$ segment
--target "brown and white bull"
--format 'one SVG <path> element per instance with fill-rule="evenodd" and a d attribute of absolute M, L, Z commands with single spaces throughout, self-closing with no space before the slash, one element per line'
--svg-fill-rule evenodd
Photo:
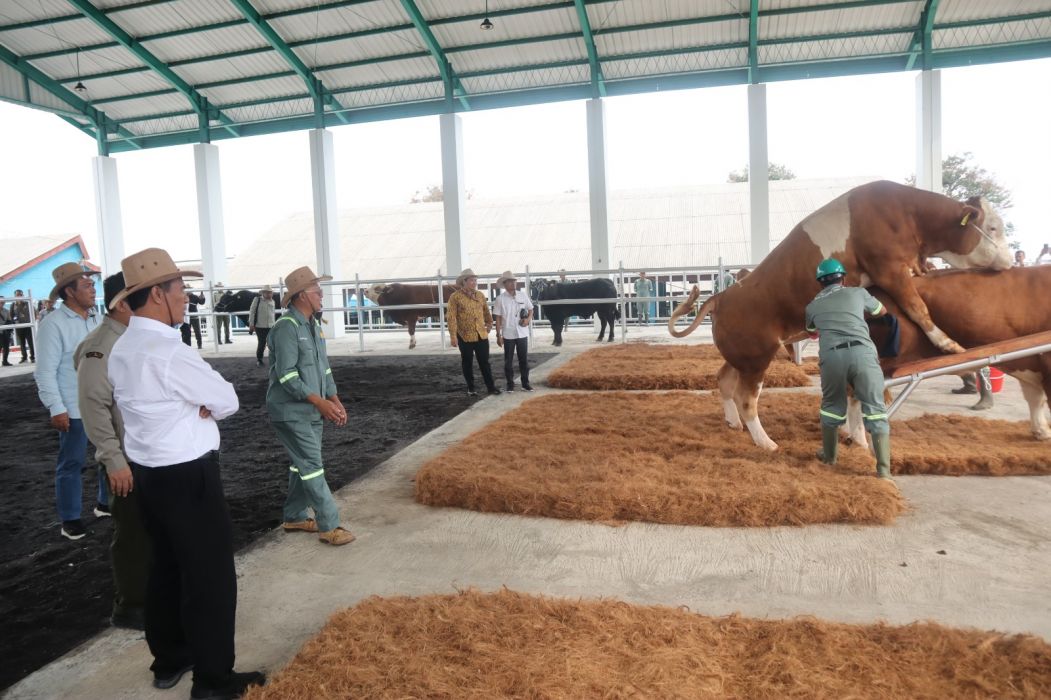
<path fill-rule="evenodd" d="M 879 285 L 895 299 L 905 314 L 921 327 L 935 346 L 948 353 L 963 349 L 933 322 L 913 283 L 913 276 L 925 273 L 927 257 L 941 257 L 955 267 L 1008 269 L 1013 261 L 1003 233 L 1002 220 L 983 199 L 974 198 L 962 203 L 935 193 L 883 180 L 854 188 L 806 217 L 744 280 L 705 301 L 691 326 L 679 332 L 674 321 L 693 307 L 699 293 L 696 286 L 688 299 L 673 313 L 668 329 L 674 337 L 683 337 L 695 330 L 709 313 L 719 317 L 713 329 L 714 341 L 727 363 L 717 373 L 726 419 L 731 428 L 740 429 L 743 422 L 757 446 L 772 450 L 778 448 L 759 423 L 757 403 L 765 371 L 783 343 L 803 336 L 805 308 L 821 288 L 814 275 L 819 261 L 833 256 L 845 266 L 847 285 Z"/>
<path fill-rule="evenodd" d="M 420 305 L 438 303 L 438 285 L 416 285 L 397 283 L 376 284 L 367 289 L 366 296 L 375 303 L 381 306 Z M 391 310 L 386 312 L 397 324 L 407 326 L 410 337 L 409 349 L 414 349 L 416 345 L 415 331 L 418 320 L 425 318 L 437 318 L 439 315 L 437 307 L 430 309 L 414 309 Z M 454 285 L 443 285 L 442 300 L 445 304 L 456 289 Z"/>
<path fill-rule="evenodd" d="M 970 348 L 1051 330 L 1051 266 L 1015 268 L 1001 272 L 952 270 L 935 272 L 915 281 L 916 289 L 939 326 L 963 345 Z M 1020 382 L 1023 394 L 1029 406 L 1032 432 L 1038 440 L 1051 440 L 1051 428 L 1048 421 L 1048 400 L 1051 395 L 1051 352 L 997 365 Z M 884 303 L 889 312 L 899 316 L 899 351 L 896 357 L 881 358 L 881 365 L 888 378 L 901 364 L 942 355 L 913 322 L 900 316 L 900 309 L 888 293 L 880 289 L 870 288 L 871 292 Z M 852 403 L 848 416 L 848 429 L 855 442 L 865 445 L 860 413 Z M 890 330 L 884 325 L 871 323 L 870 328 L 874 342 L 880 348 Z"/>

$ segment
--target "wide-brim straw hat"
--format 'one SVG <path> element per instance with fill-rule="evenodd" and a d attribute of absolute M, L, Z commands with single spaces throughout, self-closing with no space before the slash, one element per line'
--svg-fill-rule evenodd
<path fill-rule="evenodd" d="M 517 277 L 509 270 L 505 270 L 497 280 L 497 286 L 502 286 L 505 282 L 510 281 L 517 282 Z"/>
<path fill-rule="evenodd" d="M 59 290 L 81 277 L 86 277 L 101 274 L 84 267 L 80 264 L 71 262 L 62 265 L 52 271 L 52 274 L 55 285 L 49 295 L 49 299 L 54 302 L 58 297 Z"/>
<path fill-rule="evenodd" d="M 267 292 L 273 292 L 273 288 L 269 285 L 265 285 L 260 289 L 260 293 Z"/>
<path fill-rule="evenodd" d="M 316 275 L 307 265 L 294 270 L 285 277 L 285 284 L 287 288 L 285 298 L 290 299 L 295 295 L 315 283 L 333 280 L 331 276 L 322 276 Z"/>
<path fill-rule="evenodd" d="M 177 278 L 194 277 L 203 277 L 203 273 L 190 270 L 182 270 L 177 267 L 168 252 L 159 248 L 149 248 L 122 259 L 121 265 L 127 287 L 114 297 L 109 306 L 110 310 L 133 293 Z"/>
<path fill-rule="evenodd" d="M 470 268 L 465 268 L 456 279 L 456 284 L 461 287 L 467 279 L 473 277 L 477 278 L 479 276 Z"/>

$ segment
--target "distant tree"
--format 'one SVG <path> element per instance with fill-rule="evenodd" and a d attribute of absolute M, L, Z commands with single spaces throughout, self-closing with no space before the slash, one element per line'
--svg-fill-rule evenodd
<path fill-rule="evenodd" d="M 442 187 L 437 185 L 431 185 L 423 192 L 417 190 L 410 200 L 410 203 L 435 202 L 442 202 L 444 197 Z"/>
<path fill-rule="evenodd" d="M 768 166 L 768 180 L 791 180 L 797 177 L 787 166 L 771 162 Z M 728 175 L 728 182 L 734 183 L 747 182 L 749 179 L 749 169 L 746 165 L 741 171 L 731 171 Z"/>
<path fill-rule="evenodd" d="M 944 159 L 942 165 L 942 192 L 955 200 L 962 201 L 975 196 L 981 196 L 994 205 L 1003 216 L 1005 210 L 1013 206 L 1012 193 L 997 181 L 996 176 L 972 162 L 974 157 L 970 151 L 960 154 L 953 154 Z M 1010 239 L 1015 233 L 1014 224 L 1005 220 L 1005 234 Z M 915 186 L 916 180 L 914 175 L 906 179 L 907 184 Z M 1014 249 L 1019 248 L 1019 242 L 1011 240 L 1009 245 Z"/>

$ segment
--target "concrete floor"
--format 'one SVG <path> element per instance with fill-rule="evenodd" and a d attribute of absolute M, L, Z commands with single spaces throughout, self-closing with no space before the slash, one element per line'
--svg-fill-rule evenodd
<path fill-rule="evenodd" d="M 756 529 L 630 524 L 622 527 L 424 507 L 413 502 L 413 475 L 423 462 L 528 398 L 520 393 L 485 399 L 337 493 L 346 523 L 359 539 L 343 549 L 326 548 L 307 535 L 276 532 L 239 554 L 238 669 L 279 670 L 320 627 L 331 613 L 371 595 L 411 595 L 452 592 L 469 586 L 489 591 L 505 586 L 519 591 L 571 597 L 613 597 L 637 603 L 683 606 L 700 613 L 719 615 L 735 612 L 767 619 L 807 614 L 846 622 L 934 620 L 948 625 L 1037 634 L 1051 641 L 1051 603 L 1046 592 L 1051 573 L 1051 477 L 974 478 L 900 476 L 897 481 L 913 509 L 888 527 L 834 526 Z M 110 629 L 8 690 L 7 698 L 171 698 L 188 694 L 189 678 L 173 694 L 151 688 L 148 651 L 141 635 Z M 974 399 L 948 393 L 960 380 L 950 377 L 926 381 L 897 416 L 905 419 L 928 411 L 970 413 L 966 408 Z M 1025 421 L 1029 414 L 1015 380 L 1009 379 L 988 417 Z M 536 369 L 533 383 L 542 387 L 546 374 L 592 344 L 591 332 L 572 330 L 558 357 Z M 407 337 L 400 333 L 369 340 L 370 352 L 407 352 Z M 629 339 L 671 342 L 664 328 L 631 329 Z M 224 348 L 223 354 L 250 355 L 255 341 L 246 338 Z M 436 334 L 420 334 L 418 352 L 441 352 Z M 356 354 L 357 338 L 333 341 L 332 354 Z M 535 351 L 547 351 L 549 331 L 541 330 Z M 452 356 L 449 372 L 459 371 Z"/>

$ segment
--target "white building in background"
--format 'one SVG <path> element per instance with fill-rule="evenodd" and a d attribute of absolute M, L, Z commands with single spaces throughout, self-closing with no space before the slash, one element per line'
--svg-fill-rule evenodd
<path fill-rule="evenodd" d="M 614 266 L 620 261 L 629 272 L 649 268 L 711 265 L 740 265 L 748 260 L 751 243 L 748 182 L 611 192 L 609 220 Z M 565 194 L 467 200 L 465 229 L 471 267 L 481 274 L 498 274 L 503 270 L 525 271 L 584 270 L 592 267 L 588 193 Z M 343 279 L 353 280 L 355 272 L 364 280 L 434 276 L 445 265 L 443 208 L 440 202 L 344 210 L 339 214 Z M 257 238 L 228 264 L 228 286 L 272 284 L 293 268 L 316 263 L 312 212 L 304 212 L 285 219 Z M 770 181 L 770 248 L 776 246 L 803 217 L 852 188 L 879 178 L 871 177 Z"/>

